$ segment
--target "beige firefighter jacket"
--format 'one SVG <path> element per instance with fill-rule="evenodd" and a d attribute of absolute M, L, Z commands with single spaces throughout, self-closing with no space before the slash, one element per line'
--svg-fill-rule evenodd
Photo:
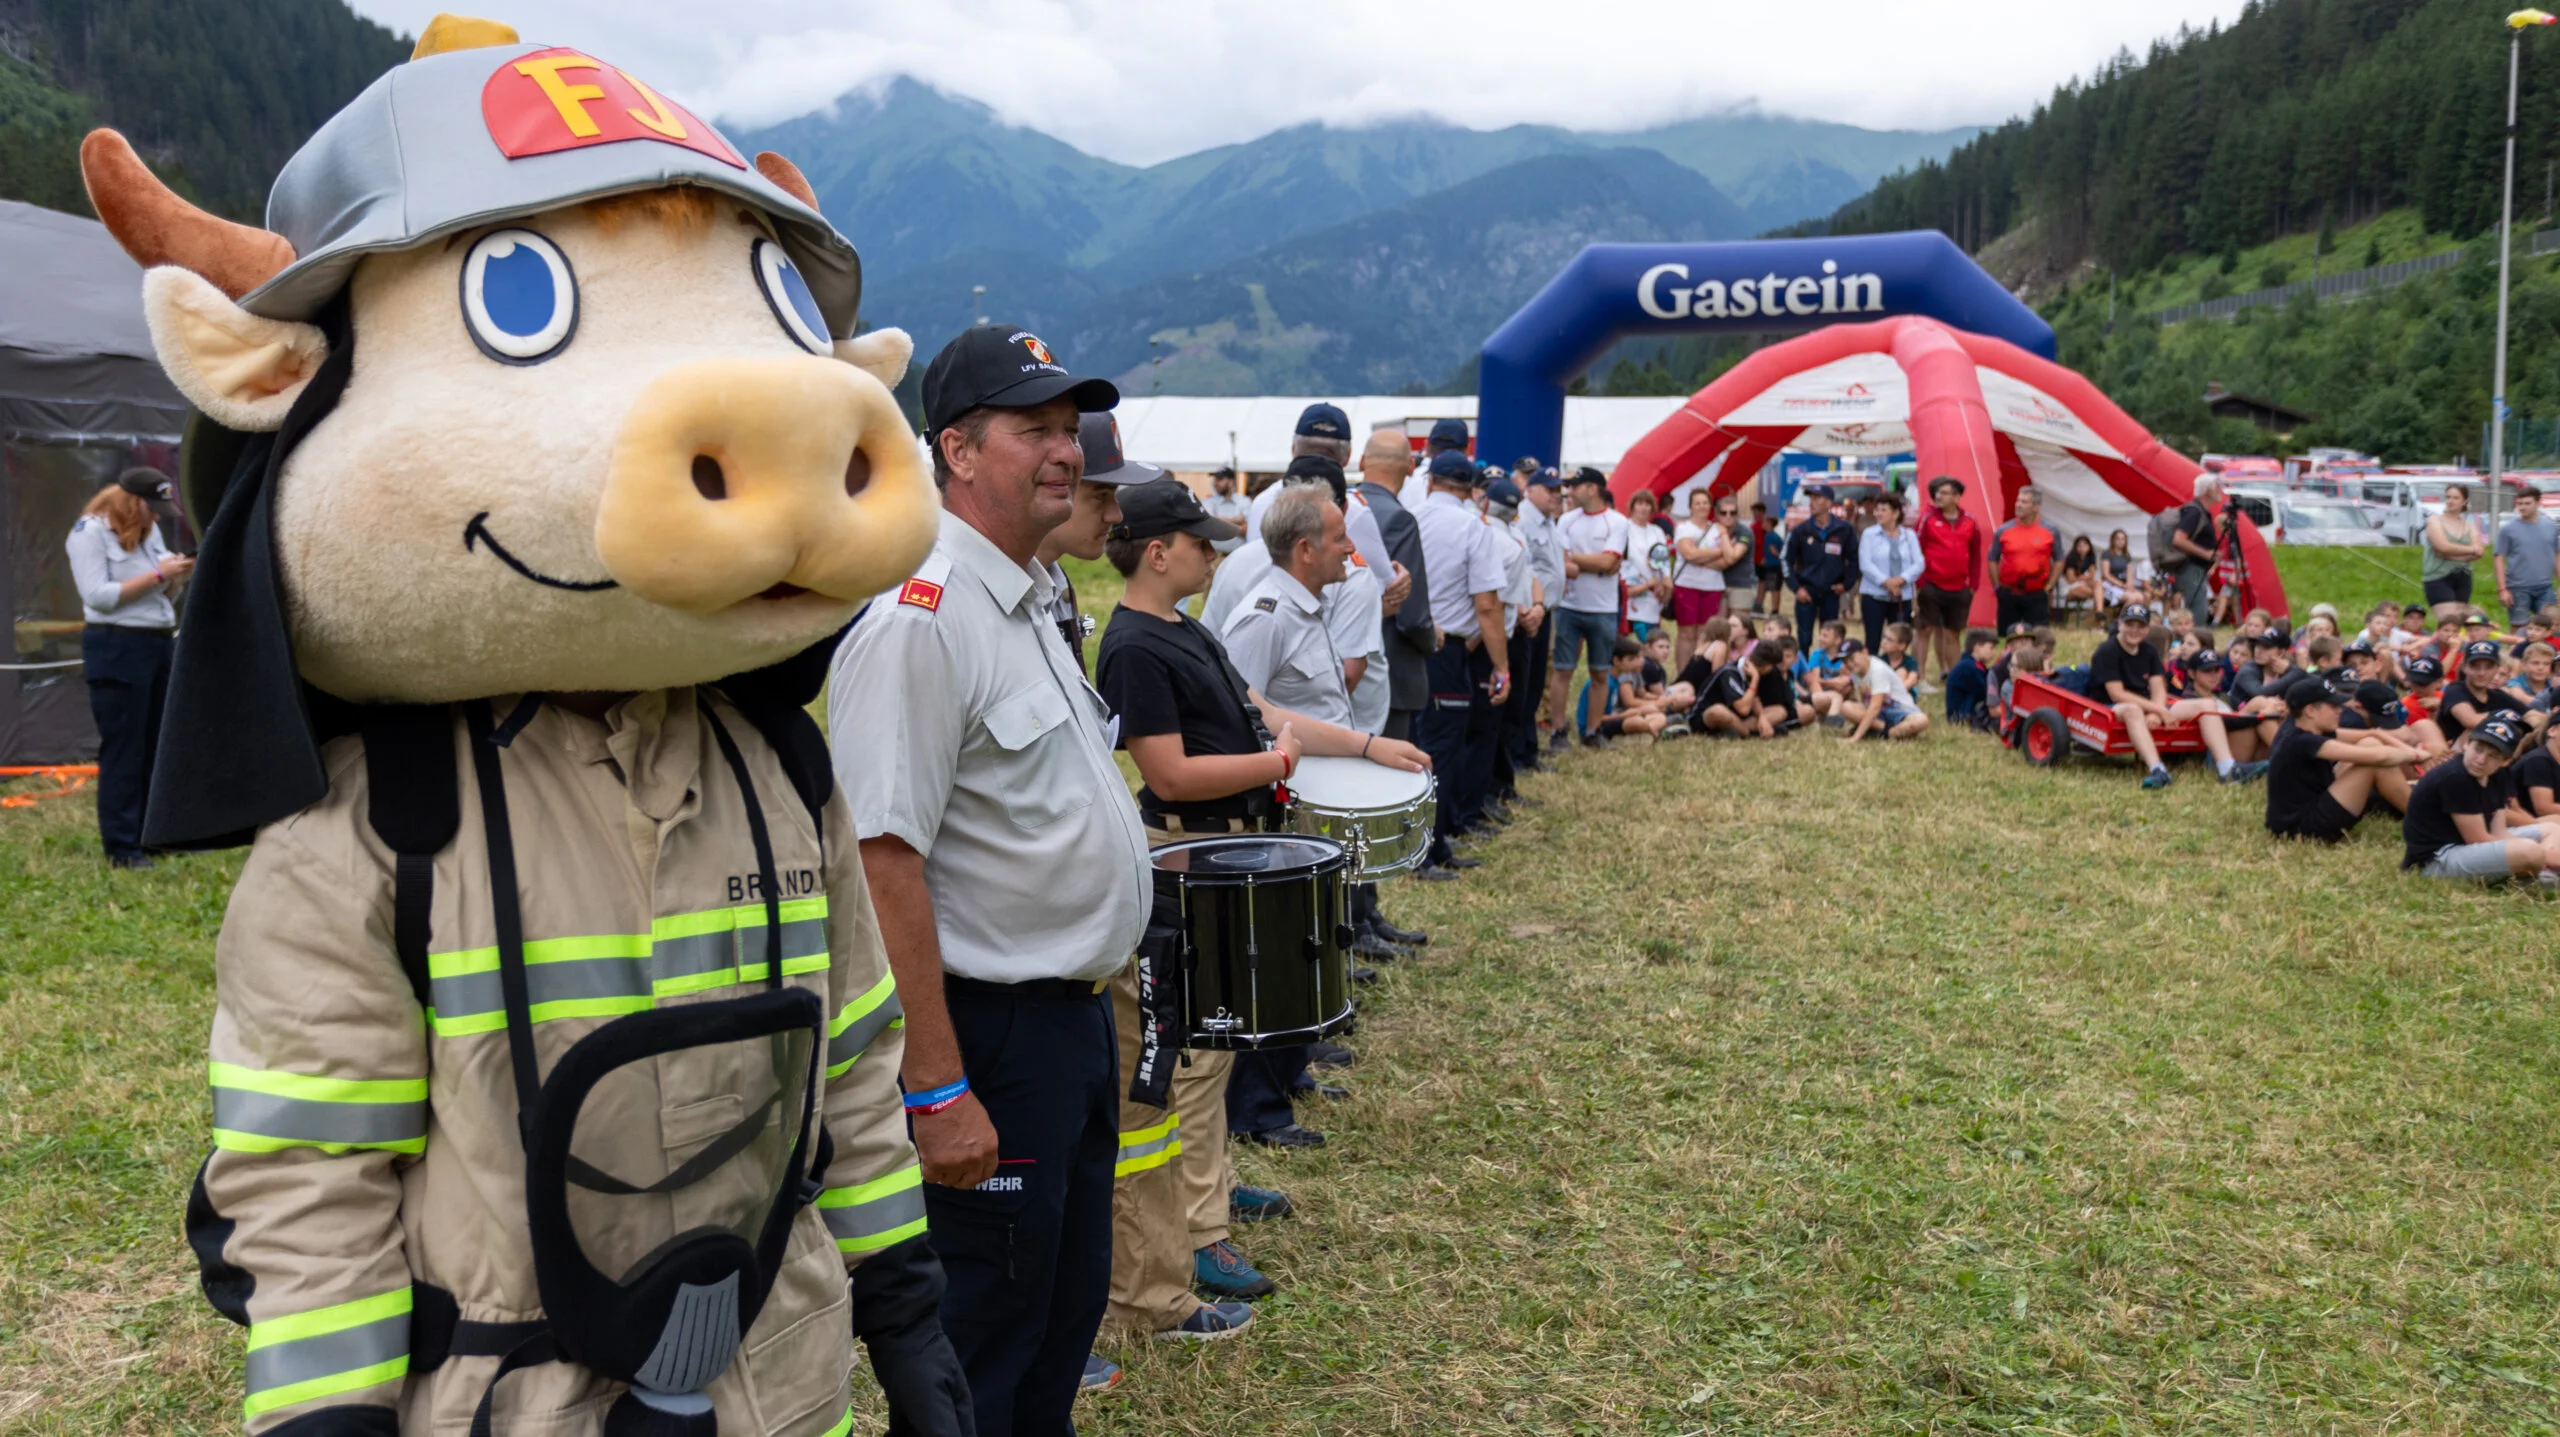
<path fill-rule="evenodd" d="M 461 827 L 434 863 L 429 1003 L 420 1005 L 393 947 L 393 856 L 370 827 L 361 740 L 326 745 L 327 797 L 259 832 L 221 928 L 210 1052 L 215 1134 L 187 1222 L 215 1306 L 248 1326 L 245 1418 L 256 1434 L 336 1403 L 395 1408 L 402 1433 L 463 1433 L 498 1359 L 454 1356 L 428 1374 L 410 1371 L 412 1315 L 449 1292 L 467 1322 L 526 1322 L 542 1317 L 526 1226 L 522 1150 L 499 984 L 483 818 L 463 724 L 454 724 Z M 668 690 L 630 697 L 598 722 L 547 704 L 506 745 L 502 762 L 521 901 L 536 1048 L 545 1073 L 574 1042 L 624 1013 L 754 992 L 763 985 L 766 911 L 739 785 L 699 712 L 706 690 Z M 788 1259 L 733 1366 L 710 1387 L 722 1434 L 839 1434 L 846 1430 L 853 1351 L 847 1272 L 867 1255 L 924 1232 L 925 1208 L 898 1092 L 900 1012 L 841 796 L 826 804 L 824 844 L 772 748 L 724 701 L 718 713 L 747 760 L 775 850 L 786 981 L 817 992 L 828 1017 L 821 1104 L 834 1149 L 822 1196 L 797 1216 Z M 660 1057 L 657 1123 L 629 1132 L 628 1172 L 672 1168 L 744 1111 L 706 1063 Z M 494 1431 L 516 1437 L 598 1433 L 620 1385 L 554 1362 L 512 1372 L 496 1392 Z"/>

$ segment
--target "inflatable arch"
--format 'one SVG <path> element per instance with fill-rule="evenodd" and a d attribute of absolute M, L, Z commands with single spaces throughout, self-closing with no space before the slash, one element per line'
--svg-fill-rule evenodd
<path fill-rule="evenodd" d="M 1831 327 L 1760 350 L 1711 383 L 1629 449 L 1611 477 L 1618 503 L 1641 488 L 1666 496 L 1695 478 L 1720 495 L 1751 481 L 1781 446 L 1834 456 L 1877 456 L 1913 450 L 1922 481 L 1946 474 L 1964 482 L 1966 507 L 1987 534 L 2010 514 L 2014 495 L 2032 482 L 2043 500 L 2043 520 L 2067 542 L 2085 533 L 2103 550 L 2113 529 L 2124 529 L 2137 556 L 2146 554 L 2146 517 L 2188 499 L 2201 468 L 2165 447 L 2077 373 L 2007 341 L 1910 316 Z M 2256 527 L 2243 516 L 2244 605 L 2287 613 L 2273 558 Z M 1974 623 L 1991 624 L 1995 603 L 1987 582 L 1975 595 Z"/>
<path fill-rule="evenodd" d="M 1566 386 L 1620 338 L 1631 335 L 1730 332 L 1798 332 L 1844 321 L 1919 314 L 1974 333 L 1993 335 L 2046 358 L 2055 354 L 2053 330 L 1945 237 L 1935 230 L 1876 235 L 1718 243 L 1590 245 L 1485 342 L 1481 355 L 1477 458 L 1506 466 L 1526 454 L 1558 464 Z"/>

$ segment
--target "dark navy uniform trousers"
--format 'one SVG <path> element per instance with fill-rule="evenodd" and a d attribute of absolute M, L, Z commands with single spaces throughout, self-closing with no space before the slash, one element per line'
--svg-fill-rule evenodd
<path fill-rule="evenodd" d="M 978 1437 L 1072 1437 L 1075 1394 L 1107 1304 L 1112 1250 L 1112 1199 L 1120 1107 L 1116 1039 L 1108 994 L 1058 979 L 1006 986 L 949 977 L 945 996 L 970 1085 L 998 1133 L 999 1163 L 995 1177 L 973 1190 L 925 1184 L 930 1240 L 947 1276 L 942 1323 L 969 1380 Z"/>
<path fill-rule="evenodd" d="M 91 623 L 82 630 L 83 672 L 100 741 L 97 810 L 102 846 L 110 859 L 142 855 L 144 815 L 174 645 L 170 631 Z"/>

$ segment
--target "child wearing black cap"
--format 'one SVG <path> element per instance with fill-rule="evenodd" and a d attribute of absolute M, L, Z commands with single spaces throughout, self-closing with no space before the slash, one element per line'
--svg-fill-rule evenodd
<path fill-rule="evenodd" d="M 2560 835 L 2560 831 L 2543 825 L 2509 826 L 2507 766 L 2526 738 L 2524 726 L 2511 715 L 2496 712 L 2471 725 L 2456 749 L 2456 760 L 2436 765 L 2412 790 L 2404 823 L 2404 871 L 2415 870 L 2427 878 L 2458 881 L 2496 881 L 2533 876 L 2547 890 L 2560 890 Z"/>
<path fill-rule="evenodd" d="M 2411 784 L 2403 770 L 2420 758 L 2416 748 L 2381 736 L 2349 737 L 2341 733 L 2342 695 L 2320 678 L 2298 678 L 2284 697 L 2291 718 L 2277 734 L 2270 759 L 2265 826 L 2271 834 L 2336 844 L 2362 819 L 2376 793 L 2398 810 L 2410 802 Z"/>
<path fill-rule="evenodd" d="M 2498 685 L 2504 657 L 2500 644 L 2483 638 L 2463 645 L 2458 679 L 2447 681 L 2437 713 L 2436 723 L 2449 744 L 2458 746 L 2466 732 L 2484 719 L 2499 712 L 2521 714 L 2524 706 L 2513 694 Z"/>
<path fill-rule="evenodd" d="M 2541 824 L 2560 819 L 2560 725 L 2546 725 L 2539 743 L 2533 744 L 2514 762 L 2508 773 L 2510 791 L 2509 812 L 2510 824 Z"/>

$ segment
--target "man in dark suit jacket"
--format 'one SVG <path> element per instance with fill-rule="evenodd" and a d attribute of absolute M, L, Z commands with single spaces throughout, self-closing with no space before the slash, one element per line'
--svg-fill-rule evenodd
<path fill-rule="evenodd" d="M 1439 641 L 1430 608 L 1428 584 L 1418 526 L 1397 495 L 1414 463 L 1408 441 L 1398 429 L 1374 430 L 1362 455 L 1358 493 L 1373 511 L 1393 561 L 1404 569 L 1411 583 L 1402 605 L 1386 620 L 1385 637 L 1390 679 L 1390 709 L 1385 735 L 1409 740 L 1413 719 L 1430 701 L 1427 664 Z"/>

